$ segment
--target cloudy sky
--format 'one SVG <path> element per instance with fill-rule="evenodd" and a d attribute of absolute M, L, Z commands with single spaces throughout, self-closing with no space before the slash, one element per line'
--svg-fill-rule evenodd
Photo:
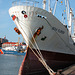
<path fill-rule="evenodd" d="M 23 39 L 22 36 L 17 34 L 14 30 L 15 25 L 16 26 L 12 20 L 10 16 L 8 10 L 9 12 L 9 8 L 12 6 L 12 2 L 16 0 L 0 0 L 0 38 L 4 38 L 5 35 L 6 37 L 9 41 L 17 42 L 18 41 L 18 37 L 20 37 L 20 41 L 24 40 Z M 62 7 L 64 7 L 63 4 L 59 3 L 62 1 L 65 1 L 63 0 L 59 0 L 57 7 L 57 9 L 55 15 L 57 18 L 58 16 L 58 19 L 62 20 L 61 15 L 61 13 L 60 13 L 60 17 L 58 14 L 59 12 L 63 12 L 65 9 Z M 70 0 L 70 5 L 72 8 L 75 15 L 75 0 Z M 55 0 L 51 0 L 51 4 L 52 2 L 51 7 L 53 8 Z M 42 0 L 38 0 L 36 1 L 40 1 Z M 47 1 L 48 1 L 49 0 L 47 0 Z"/>

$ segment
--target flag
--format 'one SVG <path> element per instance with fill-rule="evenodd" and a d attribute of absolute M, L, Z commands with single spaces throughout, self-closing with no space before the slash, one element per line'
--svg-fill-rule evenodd
<path fill-rule="evenodd" d="M 63 1 L 60 2 L 63 3 Z"/>
<path fill-rule="evenodd" d="M 64 11 L 65 13 L 65 10 Z"/>

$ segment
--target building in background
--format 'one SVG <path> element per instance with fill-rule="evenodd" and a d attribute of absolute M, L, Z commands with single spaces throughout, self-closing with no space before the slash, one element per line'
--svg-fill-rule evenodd
<path fill-rule="evenodd" d="M 4 37 L 5 38 L 0 38 L 0 47 L 2 47 L 2 44 L 6 42 L 8 42 L 8 40 Z"/>
<path fill-rule="evenodd" d="M 6 42 L 2 44 L 2 48 L 15 46 L 17 45 L 18 47 L 18 42 Z"/>

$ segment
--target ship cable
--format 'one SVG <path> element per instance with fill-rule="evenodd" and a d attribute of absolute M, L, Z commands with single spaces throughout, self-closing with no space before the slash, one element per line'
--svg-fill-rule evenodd
<path fill-rule="evenodd" d="M 20 20 L 18 21 L 22 24 L 20 25 L 24 25 L 24 24 L 28 27 L 25 27 L 29 29 L 32 36 L 32 40 L 33 39 L 36 46 L 41 56 L 43 57 L 41 53 L 37 44 L 34 37 L 33 36 L 32 32 L 30 28 L 30 26 L 29 28 L 27 24 L 22 22 Z"/>
<path fill-rule="evenodd" d="M 24 23 L 19 20 L 19 23 L 20 21 L 21 25 L 25 25 L 24 24 L 28 27 L 25 27 L 29 29 L 32 36 L 32 38 L 34 41 L 40 54 L 42 57 L 43 57 L 41 53 L 37 44 L 34 38 L 31 30 L 26 23 Z M 31 44 L 32 44 L 32 43 L 31 42 Z M 37 51 L 37 50 L 36 49 L 36 51 Z"/>
<path fill-rule="evenodd" d="M 50 75 L 54 75 L 56 73 L 49 67 L 44 59 L 40 51 L 38 48 L 36 49 L 37 45 L 36 45 L 36 47 L 34 46 L 33 43 L 31 42 L 31 40 L 28 39 L 30 43 L 33 45 L 34 48 L 35 48 L 36 52 L 34 52 L 34 50 L 32 49 L 32 47 L 29 48 L 31 49 L 35 56 L 38 58 L 39 61 L 43 64 L 43 65 L 48 71 Z M 28 38 L 27 34 L 25 32 L 19 23 L 18 23 L 19 20 L 18 20 L 18 18 L 17 19 L 15 19 L 15 21 L 14 21 L 16 25 L 18 24 L 19 26 L 23 31 L 25 35 L 27 36 L 27 38 Z M 36 53 L 36 52 L 38 52 Z M 37 53 L 39 53 L 37 54 Z M 38 55 L 40 55 L 38 56 Z M 38 49 L 38 50 L 37 50 Z M 40 56 L 40 57 L 39 57 Z"/>
<path fill-rule="evenodd" d="M 39 60 L 43 65 L 44 63 L 44 67 L 45 65 L 49 70 L 49 68 L 46 64 L 44 60 L 45 59 L 39 59 Z M 35 55 L 37 54 L 31 49 Z M 39 49 L 38 49 L 41 55 L 42 55 Z M 30 32 L 31 32 L 31 31 L 30 30 Z M 37 49 L 36 50 L 37 52 Z M 39 56 L 40 56 L 40 55 L 39 54 Z M 42 56 L 42 58 L 43 58 L 43 57 Z M 51 69 L 51 71 L 52 71 L 52 70 Z M 51 73 L 51 75 L 52 75 L 52 74 Z"/>
<path fill-rule="evenodd" d="M 20 23 L 22 23 L 20 24 L 24 26 L 24 24 L 27 25 L 25 27 L 29 29 L 32 36 L 32 38 L 35 44 L 36 45 L 39 52 L 42 57 L 43 57 L 38 46 L 32 33 L 32 31 L 29 26 L 25 23 L 24 23 L 23 22 L 19 20 Z"/>
<path fill-rule="evenodd" d="M 32 51 L 36 56 L 39 60 L 49 72 L 52 75 L 52 73 L 55 74 L 55 72 L 48 66 L 43 57 L 42 53 L 41 52 L 35 40 L 35 38 L 34 38 L 31 30 L 26 23 L 21 22 L 20 20 L 19 21 L 21 23 L 21 25 L 24 25 L 24 24 L 27 25 L 27 27 L 30 30 L 30 33 L 31 33 L 32 37 L 33 38 L 34 42 L 36 44 L 37 49 L 34 47 L 37 53 L 38 53 L 38 55 L 34 52 L 34 50 L 30 47 Z M 33 46 L 32 42 L 29 40 Z M 39 57 L 38 56 L 39 55 Z M 39 58 L 39 57 L 41 57 Z M 51 72 L 53 72 L 51 73 Z M 23 23 L 23 24 L 22 24 Z"/>

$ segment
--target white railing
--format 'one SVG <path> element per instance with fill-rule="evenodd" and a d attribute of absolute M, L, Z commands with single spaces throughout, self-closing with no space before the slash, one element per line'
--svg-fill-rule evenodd
<path fill-rule="evenodd" d="M 39 7 L 39 2 L 32 0 L 28 0 L 24 1 L 26 0 L 23 1 L 19 0 L 21 1 L 16 1 L 12 2 L 12 6 L 17 6 L 21 5 L 26 6 L 30 6 Z"/>

